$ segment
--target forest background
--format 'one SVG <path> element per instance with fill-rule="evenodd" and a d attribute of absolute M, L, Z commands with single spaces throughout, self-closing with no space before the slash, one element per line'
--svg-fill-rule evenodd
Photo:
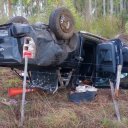
<path fill-rule="evenodd" d="M 41 92 L 30 93 L 26 95 L 25 118 L 25 128 L 128 128 L 128 90 L 120 90 L 119 103 L 120 112 L 121 116 L 121 122 L 118 122 L 115 117 L 115 112 L 111 96 L 110 89 L 102 89 L 98 90 L 98 94 L 95 100 L 89 103 L 82 103 L 79 105 L 74 104 L 69 102 L 67 97 L 68 91 L 63 89 L 57 92 L 53 95 L 51 95 Z M 55 9 L 59 7 L 66 7 L 71 11 L 74 16 L 75 20 L 75 25 L 76 31 L 84 30 L 102 36 L 109 38 L 112 38 L 119 34 L 124 33 L 128 33 L 128 0 L 0 0 L 0 24 L 6 23 L 10 18 L 16 16 L 21 15 L 27 18 L 30 23 L 41 22 L 48 24 L 49 20 L 49 16 L 51 12 Z M 20 113 L 21 95 L 14 97 L 16 99 L 12 99 L 18 104 L 10 106 L 0 103 L 0 128 L 17 128 L 19 124 L 20 117 Z M 12 100 L 7 95 L 7 89 L 10 87 L 17 87 L 22 86 L 22 82 L 14 73 L 11 69 L 0 67 L 0 100 L 8 101 Z"/>
<path fill-rule="evenodd" d="M 30 23 L 41 22 L 48 24 L 49 18 L 50 13 L 55 9 L 62 6 L 66 7 L 71 10 L 73 16 L 74 14 L 76 31 L 82 30 L 94 33 L 95 34 L 109 38 L 111 38 L 119 34 L 124 33 L 128 33 L 128 0 L 0 0 L 0 24 L 5 23 L 6 23 L 9 18 L 19 15 L 21 15 L 25 17 L 29 20 Z"/>

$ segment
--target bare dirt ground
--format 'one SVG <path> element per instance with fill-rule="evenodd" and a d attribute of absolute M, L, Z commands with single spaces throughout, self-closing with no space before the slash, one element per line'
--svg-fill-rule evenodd
<path fill-rule="evenodd" d="M 117 122 L 113 105 L 111 96 L 110 89 L 99 89 L 96 97 L 94 101 L 88 103 L 84 103 L 76 104 L 69 102 L 67 97 L 68 93 L 68 90 L 64 89 L 65 90 L 60 90 L 56 93 L 54 95 L 48 94 L 46 94 L 42 92 L 36 92 L 27 94 L 26 98 L 25 115 L 25 122 L 24 127 L 27 128 L 128 128 L 128 91 L 126 90 L 120 90 L 119 104 L 120 108 L 121 118 L 121 122 Z M 18 104 L 9 106 L 4 104 L 0 102 L 0 123 L 0 128 L 17 128 L 19 124 L 20 116 L 21 94 L 20 96 L 12 97 L 10 98 L 7 94 L 7 90 L 9 87 L 13 87 L 22 86 L 22 82 L 10 69 L 4 68 L 0 68 L 0 101 L 4 98 L 8 101 L 11 99 L 16 99 L 17 103 Z"/>

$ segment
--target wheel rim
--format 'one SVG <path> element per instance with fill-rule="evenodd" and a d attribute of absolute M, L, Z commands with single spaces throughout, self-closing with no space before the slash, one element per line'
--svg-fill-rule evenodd
<path fill-rule="evenodd" d="M 63 14 L 60 18 L 60 22 L 59 20 L 60 24 L 60 26 L 63 32 L 67 33 L 71 31 L 72 30 L 72 26 L 70 18 L 68 15 Z"/>

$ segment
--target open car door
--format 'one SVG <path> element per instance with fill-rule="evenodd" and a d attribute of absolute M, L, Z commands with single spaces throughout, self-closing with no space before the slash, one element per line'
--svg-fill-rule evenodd
<path fill-rule="evenodd" d="M 122 46 L 123 46 L 120 40 L 118 39 L 112 39 L 114 40 L 107 41 L 103 43 L 97 45 L 96 58 L 96 71 L 98 75 L 98 77 L 100 80 L 107 79 L 114 79 L 114 80 L 116 79 L 117 69 L 117 65 L 122 65 L 123 61 L 122 52 Z"/>

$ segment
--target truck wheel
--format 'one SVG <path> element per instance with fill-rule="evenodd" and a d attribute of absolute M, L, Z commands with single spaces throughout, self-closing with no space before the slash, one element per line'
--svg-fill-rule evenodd
<path fill-rule="evenodd" d="M 21 16 L 16 16 L 14 17 L 13 17 L 10 19 L 9 20 L 7 23 L 18 23 L 25 24 L 29 24 L 28 20 L 25 18 Z"/>
<path fill-rule="evenodd" d="M 49 21 L 49 26 L 50 28 L 55 34 L 58 39 L 68 39 L 72 37 L 74 32 L 74 19 L 70 11 L 67 9 L 63 7 L 61 8 L 59 8 L 53 11 L 50 16 Z"/>

